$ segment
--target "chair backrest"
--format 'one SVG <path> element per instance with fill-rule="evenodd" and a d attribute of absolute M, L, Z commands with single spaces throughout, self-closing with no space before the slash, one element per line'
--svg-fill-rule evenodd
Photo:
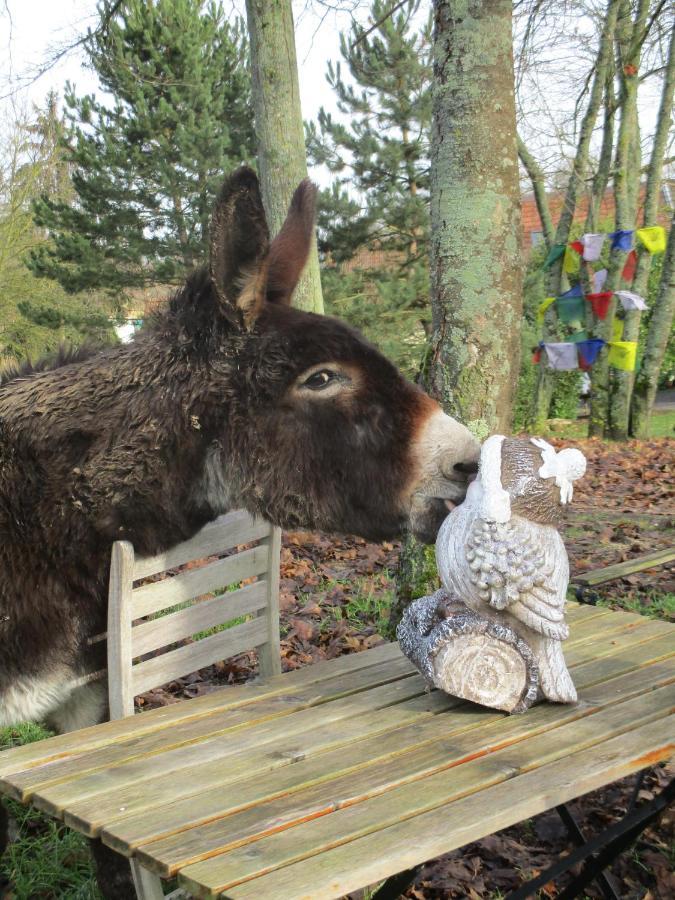
<path fill-rule="evenodd" d="M 114 720 L 134 713 L 134 695 L 251 648 L 257 648 L 261 675 L 265 677 L 280 673 L 279 620 L 279 600 L 280 530 L 238 509 L 210 523 L 191 539 L 153 557 L 136 558 L 131 542 L 120 541 L 113 543 L 110 576 L 107 641 L 110 718 Z M 190 562 L 215 556 L 222 558 L 173 574 L 169 571 Z M 162 579 L 135 587 L 137 581 L 163 572 Z M 176 647 L 172 646 L 186 637 L 196 638 L 192 643 Z M 242 617 L 244 622 L 223 629 L 218 627 Z M 206 599 L 198 599 L 222 589 L 226 591 Z M 237 552 L 239 546 L 253 543 L 253 547 Z M 160 648 L 164 650 L 160 655 L 146 656 Z M 242 586 L 241 581 L 257 578 Z"/>

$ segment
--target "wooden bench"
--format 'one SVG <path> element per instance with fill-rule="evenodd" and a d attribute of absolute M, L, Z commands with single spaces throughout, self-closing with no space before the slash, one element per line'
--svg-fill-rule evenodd
<path fill-rule="evenodd" d="M 140 898 L 163 898 L 162 879 L 178 875 L 181 886 L 196 897 L 331 899 L 378 881 L 668 758 L 675 747 L 675 626 L 633 615 L 570 603 L 571 636 L 563 648 L 580 697 L 576 706 L 543 704 L 513 718 L 431 691 L 394 643 L 283 674 L 272 674 L 279 661 L 275 571 L 278 566 L 278 533 L 236 512 L 178 548 L 151 560 L 134 559 L 130 545 L 116 545 L 111 576 L 109 663 L 113 712 L 120 717 L 131 711 L 133 695 L 188 665 L 204 665 L 211 654 L 237 652 L 250 645 L 261 648 L 266 678 L 0 753 L 0 792 L 44 810 L 89 837 L 97 837 L 131 860 Z M 145 586 L 138 579 L 247 541 L 258 541 L 258 553 L 248 550 Z M 212 586 L 212 575 L 234 583 L 256 573 L 260 581 L 184 610 L 174 606 Z M 208 629 L 245 610 L 252 619 L 178 649 L 170 644 L 195 626 Z M 403 881 L 389 881 L 380 896 L 392 897 Z M 162 619 L 140 619 L 168 606 L 174 609 Z M 143 654 L 158 644 L 165 654 L 145 660 Z"/>
<path fill-rule="evenodd" d="M 572 576 L 570 587 L 576 587 L 576 595 L 578 600 L 584 603 L 586 590 L 598 585 L 675 561 L 675 546 L 639 556 L 617 564 L 588 571 Z"/>

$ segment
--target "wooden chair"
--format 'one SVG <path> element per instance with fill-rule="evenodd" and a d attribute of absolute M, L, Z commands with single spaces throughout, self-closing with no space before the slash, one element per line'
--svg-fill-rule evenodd
<path fill-rule="evenodd" d="M 153 557 L 136 557 L 131 542 L 119 541 L 113 543 L 110 574 L 107 643 L 110 720 L 134 715 L 134 697 L 142 692 L 249 649 L 257 649 L 260 674 L 265 677 L 281 673 L 279 641 L 279 602 L 280 529 L 241 510 L 229 513 L 210 523 L 191 539 Z M 160 881 L 132 862 L 132 870 L 139 899 L 164 897 Z M 173 574 L 169 571 L 192 561 L 218 555 L 230 549 L 234 552 L 200 567 Z M 246 620 L 221 631 L 218 627 L 243 616 Z M 161 579 L 135 587 L 137 581 L 161 574 Z M 194 601 L 199 597 L 227 588 L 231 588 L 208 599 Z M 237 546 L 256 542 L 254 547 L 237 552 Z M 174 646 L 188 636 L 195 640 L 187 645 Z M 241 587 L 241 582 L 255 576 L 256 580 Z"/>

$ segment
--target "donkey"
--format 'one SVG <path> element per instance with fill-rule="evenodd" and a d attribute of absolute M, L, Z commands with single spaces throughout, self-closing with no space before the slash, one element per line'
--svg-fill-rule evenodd
<path fill-rule="evenodd" d="M 107 583 L 111 542 L 129 539 L 141 555 L 157 553 L 189 537 L 218 515 L 240 506 L 282 527 L 356 533 L 375 541 L 394 536 L 407 526 L 423 540 L 432 541 L 451 501 L 462 500 L 479 452 L 476 440 L 354 330 L 335 319 L 293 309 L 289 303 L 309 252 L 314 226 L 316 188 L 307 180 L 298 186 L 281 232 L 270 242 L 257 179 L 253 171 L 243 166 L 224 182 L 212 215 L 209 260 L 129 344 L 97 351 L 87 350 L 10 376 L 0 388 L 0 725 L 43 719 L 61 732 L 98 722 L 106 715 L 105 688 L 101 684 L 73 685 L 83 673 L 102 667 L 87 645 L 87 637 L 105 630 Z"/>

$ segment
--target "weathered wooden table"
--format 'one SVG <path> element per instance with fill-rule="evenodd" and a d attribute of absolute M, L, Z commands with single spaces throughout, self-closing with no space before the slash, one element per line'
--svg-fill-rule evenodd
<path fill-rule="evenodd" d="M 571 635 L 564 650 L 581 698 L 576 706 L 539 705 L 521 716 L 511 717 L 427 691 L 421 678 L 393 644 L 255 683 L 219 690 L 205 697 L 0 753 L 0 791 L 45 810 L 84 834 L 102 837 L 105 843 L 164 877 L 178 874 L 181 885 L 198 897 L 222 896 L 244 900 L 337 897 L 467 843 L 669 757 L 675 747 L 675 627 L 643 617 L 570 604 Z"/>

